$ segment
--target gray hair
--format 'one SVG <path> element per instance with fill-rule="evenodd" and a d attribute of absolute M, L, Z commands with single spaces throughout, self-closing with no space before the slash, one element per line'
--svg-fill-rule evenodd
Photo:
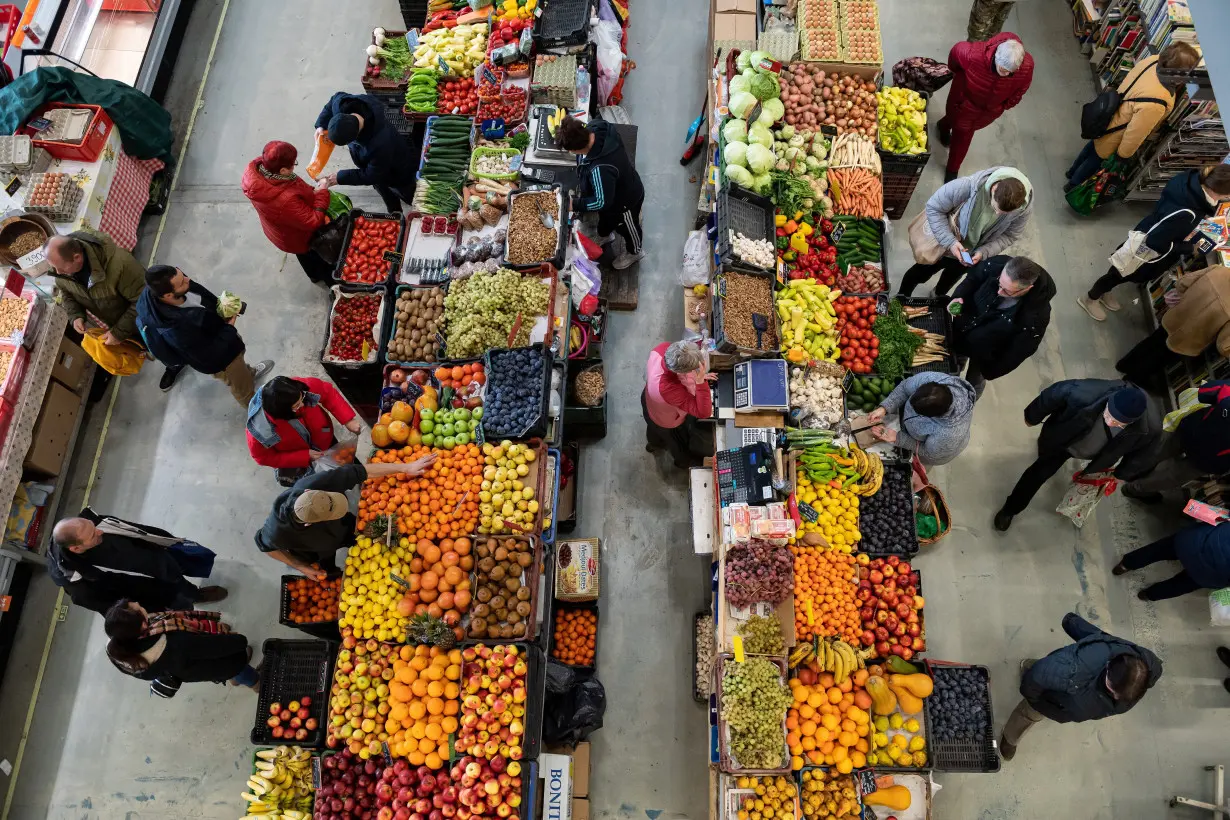
<path fill-rule="evenodd" d="M 1022 43 L 1017 40 L 1007 40 L 1000 44 L 995 51 L 994 60 L 996 66 L 1006 71 L 1014 72 L 1020 68 L 1026 52 Z"/>
<path fill-rule="evenodd" d="M 1005 265 L 1003 270 L 1015 282 L 1025 285 L 1032 285 L 1045 271 L 1043 267 L 1024 256 L 1017 256 L 1011 258 Z"/>
<path fill-rule="evenodd" d="M 669 346 L 664 357 L 666 367 L 674 373 L 688 373 L 696 370 L 704 364 L 704 357 L 698 345 L 690 341 L 676 341 Z"/>
<path fill-rule="evenodd" d="M 45 253 L 57 247 L 61 256 L 70 260 L 79 255 L 84 255 L 86 249 L 84 243 L 74 237 L 57 234 L 53 234 L 45 241 L 43 249 Z"/>
<path fill-rule="evenodd" d="M 82 533 L 83 525 L 91 523 L 86 519 L 81 517 L 73 517 L 60 520 L 54 526 L 52 532 L 52 538 L 62 549 L 80 545 L 85 540 Z"/>

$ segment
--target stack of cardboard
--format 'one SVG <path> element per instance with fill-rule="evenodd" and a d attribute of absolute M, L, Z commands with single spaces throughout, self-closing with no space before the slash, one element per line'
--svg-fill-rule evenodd
<path fill-rule="evenodd" d="M 739 41 L 755 43 L 757 35 L 757 0 L 711 0 L 711 9 L 713 41 Z"/>
<path fill-rule="evenodd" d="M 534 815 L 542 820 L 590 820 L 589 788 L 590 766 L 590 743 L 583 742 L 570 749 L 566 747 L 552 749 L 550 753 L 540 754 L 538 762 L 539 776 L 543 782 L 541 790 L 541 801 Z"/>

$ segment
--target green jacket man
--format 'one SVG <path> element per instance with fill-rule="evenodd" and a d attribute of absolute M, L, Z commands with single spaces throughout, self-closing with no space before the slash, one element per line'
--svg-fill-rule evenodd
<path fill-rule="evenodd" d="M 106 324 L 108 332 L 103 340 L 110 345 L 128 339 L 141 344 L 136 325 L 136 302 L 145 287 L 145 269 L 128 251 L 121 248 L 108 236 L 80 231 L 64 236 L 54 236 L 48 241 L 45 252 L 48 260 L 54 269 L 55 288 L 75 330 L 83 335 L 91 322 L 89 314 Z"/>

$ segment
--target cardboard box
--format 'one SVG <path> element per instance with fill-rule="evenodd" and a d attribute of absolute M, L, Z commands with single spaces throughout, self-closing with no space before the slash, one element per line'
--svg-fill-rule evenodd
<path fill-rule="evenodd" d="M 89 360 L 87 355 L 81 347 L 69 338 L 64 337 L 61 341 L 51 372 L 52 378 L 79 395 L 82 388 L 82 378 Z"/>
<path fill-rule="evenodd" d="M 589 783 L 591 764 L 591 746 L 588 741 L 577 744 L 572 754 L 572 760 L 573 794 L 574 798 L 589 798 Z M 574 809 L 574 820 L 576 820 L 575 807 Z"/>
<path fill-rule="evenodd" d="M 25 468 L 49 477 L 56 477 L 62 468 L 64 458 L 70 446 L 81 402 L 79 396 L 57 382 L 51 381 L 35 426 L 32 444 L 23 464 Z"/>
<path fill-rule="evenodd" d="M 589 799 L 584 799 L 574 798 L 572 801 L 572 820 L 589 820 L 590 816 L 590 812 Z"/>
<path fill-rule="evenodd" d="M 715 9 L 716 13 L 735 13 L 756 14 L 756 0 L 715 0 Z"/>
<path fill-rule="evenodd" d="M 756 42 L 756 16 L 752 15 L 734 12 L 736 13 L 719 13 L 714 16 L 714 41 L 727 41 L 731 40 Z"/>
<path fill-rule="evenodd" d="M 571 820 L 573 808 L 572 791 L 572 759 L 569 755 L 549 754 L 544 753 L 539 755 L 538 761 L 539 775 L 542 782 L 542 803 L 536 816 L 542 820 Z"/>

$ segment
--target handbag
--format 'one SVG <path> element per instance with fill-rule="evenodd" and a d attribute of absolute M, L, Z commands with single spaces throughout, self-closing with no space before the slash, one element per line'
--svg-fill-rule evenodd
<path fill-rule="evenodd" d="M 153 680 L 150 684 L 150 689 L 151 695 L 155 695 L 167 699 L 173 698 L 178 692 L 183 682 L 178 677 L 168 674 L 164 674 Z"/>
<path fill-rule="evenodd" d="M 1123 170 L 1127 163 L 1113 154 L 1103 162 L 1102 167 L 1089 178 L 1066 193 L 1065 199 L 1071 208 L 1080 215 L 1089 215 L 1099 207 L 1121 197 L 1125 192 L 1123 181 Z"/>
<path fill-rule="evenodd" d="M 1108 126 L 1138 80 L 1147 73 L 1148 69 L 1143 69 L 1137 75 L 1122 93 L 1112 87 L 1104 89 L 1095 99 L 1082 107 L 1080 123 L 1082 139 L 1091 140 L 1126 129 L 1128 122 L 1112 128 Z M 1166 107 L 1167 103 L 1161 99 L 1149 97 L 1131 99 L 1132 102 L 1153 103 Z"/>
<path fill-rule="evenodd" d="M 330 264 L 336 265 L 341 254 L 350 223 L 350 214 L 346 213 L 333 220 L 318 230 L 309 241 L 309 248 Z"/>
<path fill-rule="evenodd" d="M 937 263 L 943 256 L 947 249 L 939 243 L 931 232 L 924 208 L 910 223 L 908 227 L 909 243 L 916 263 L 929 265 Z"/>
<path fill-rule="evenodd" d="M 184 540 L 167 548 L 174 558 L 182 573 L 186 576 L 198 578 L 208 578 L 212 571 L 216 555 L 213 551 L 195 542 L 188 540 Z"/>
<path fill-rule="evenodd" d="M 933 94 L 952 80 L 953 75 L 949 66 L 929 57 L 916 56 L 900 60 L 892 66 L 893 85 L 908 88 L 921 93 Z"/>
<path fill-rule="evenodd" d="M 101 367 L 112 375 L 129 376 L 139 373 L 146 357 L 144 350 L 134 343 L 126 340 L 114 345 L 108 345 L 103 342 L 104 331 L 98 328 L 90 328 L 83 337 L 81 345 L 87 354 Z"/>
<path fill-rule="evenodd" d="M 1056 512 L 1070 519 L 1077 528 L 1083 528 L 1084 524 L 1092 515 L 1097 505 L 1103 497 L 1113 494 L 1118 485 L 1118 480 L 1109 472 L 1086 474 L 1078 472 L 1073 474 L 1072 483 L 1060 504 L 1056 507 Z"/>
<path fill-rule="evenodd" d="M 1134 230 L 1129 231 L 1128 238 L 1109 258 L 1110 264 L 1126 277 L 1137 271 L 1142 265 L 1152 262 L 1170 253 L 1173 248 L 1173 242 L 1165 253 L 1159 253 L 1145 244 L 1150 233 L 1169 218 L 1178 214 L 1187 213 L 1195 220 L 1196 216 L 1191 209 L 1181 209 L 1168 214 L 1159 220 L 1145 232 Z"/>

